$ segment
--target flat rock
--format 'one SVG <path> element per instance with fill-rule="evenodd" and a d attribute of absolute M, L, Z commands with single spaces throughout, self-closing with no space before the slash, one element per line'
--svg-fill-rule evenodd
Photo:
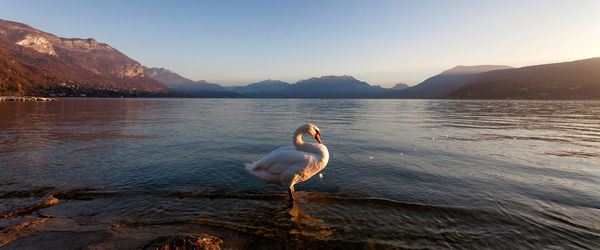
<path fill-rule="evenodd" d="M 56 198 L 50 196 L 41 198 L 37 197 L 33 197 L 21 199 L 0 199 L 0 220 L 16 215 L 30 213 L 37 210 L 58 204 L 59 200 Z"/>
<path fill-rule="evenodd" d="M 61 231 L 50 231 L 46 232 L 41 232 L 30 235 L 8 243 L 1 248 L 6 249 L 38 249 L 42 250 L 51 249 L 76 249 L 93 248 L 94 245 L 101 243 L 107 240 L 111 235 L 110 233 L 102 231 L 96 232 L 83 232 Z"/>

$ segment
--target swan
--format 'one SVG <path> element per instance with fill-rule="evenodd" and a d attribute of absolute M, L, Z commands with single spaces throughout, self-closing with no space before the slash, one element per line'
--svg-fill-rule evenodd
<path fill-rule="evenodd" d="M 293 202 L 294 198 L 294 185 L 308 179 L 320 171 L 327 165 L 329 158 L 329 153 L 327 147 L 322 144 L 320 137 L 320 131 L 314 124 L 306 124 L 299 127 L 295 132 L 293 136 L 293 146 L 289 146 L 281 147 L 273 151 L 261 159 L 251 164 L 245 164 L 245 168 L 253 175 L 263 182 L 275 184 L 283 187 L 287 187 L 290 201 Z M 308 134 L 316 139 L 318 143 L 303 142 L 302 136 Z"/>

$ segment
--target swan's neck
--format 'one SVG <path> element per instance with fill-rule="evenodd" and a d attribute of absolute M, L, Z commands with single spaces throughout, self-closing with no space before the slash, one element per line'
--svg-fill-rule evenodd
<path fill-rule="evenodd" d="M 297 131 L 294 135 L 293 140 L 293 144 L 296 150 L 302 151 L 301 149 L 304 144 L 305 144 L 302 139 L 303 133 Z"/>
<path fill-rule="evenodd" d="M 293 139 L 293 143 L 296 150 L 306 152 L 313 153 L 317 155 L 321 158 L 321 160 L 327 161 L 328 159 L 328 152 L 326 148 L 324 145 L 313 143 L 305 143 L 302 139 L 302 137 L 305 133 L 297 131 L 294 135 Z"/>

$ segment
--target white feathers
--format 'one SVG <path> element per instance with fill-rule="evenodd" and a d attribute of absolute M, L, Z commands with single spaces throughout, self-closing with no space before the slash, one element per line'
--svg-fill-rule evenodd
<path fill-rule="evenodd" d="M 311 124 L 306 124 L 297 129 L 294 135 L 294 147 L 288 146 L 279 148 L 273 151 L 261 159 L 251 164 L 245 164 L 246 169 L 260 180 L 264 182 L 276 184 L 285 187 L 291 187 L 296 183 L 305 181 L 324 168 L 328 162 L 329 154 L 325 145 L 314 143 L 306 143 L 302 141 L 302 135 L 308 134 L 314 137 L 319 129 L 315 126 Z"/>

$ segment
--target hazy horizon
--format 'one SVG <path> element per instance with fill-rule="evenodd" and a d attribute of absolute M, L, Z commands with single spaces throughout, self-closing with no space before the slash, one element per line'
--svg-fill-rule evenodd
<path fill-rule="evenodd" d="M 456 2 L 385 1 L 363 2 L 358 1 L 296 2 L 263 1 L 253 2 L 236 1 L 226 2 L 189 2 L 129 1 L 124 3 L 115 1 L 91 2 L 63 1 L 54 2 L 34 1 L 4 1 L 0 14 L 0 18 L 27 24 L 41 30 L 63 37 L 92 38 L 110 45 L 146 66 L 166 68 L 192 80 L 204 80 L 226 86 L 246 84 L 269 79 L 291 82 L 326 75 L 349 75 L 374 85 L 390 87 L 397 83 L 413 85 L 454 66 L 489 64 L 519 67 L 530 65 L 577 60 L 600 55 L 600 34 L 596 31 L 600 24 L 600 1 L 531 1 L 527 2 L 513 1 L 491 2 L 464 1 Z"/>

